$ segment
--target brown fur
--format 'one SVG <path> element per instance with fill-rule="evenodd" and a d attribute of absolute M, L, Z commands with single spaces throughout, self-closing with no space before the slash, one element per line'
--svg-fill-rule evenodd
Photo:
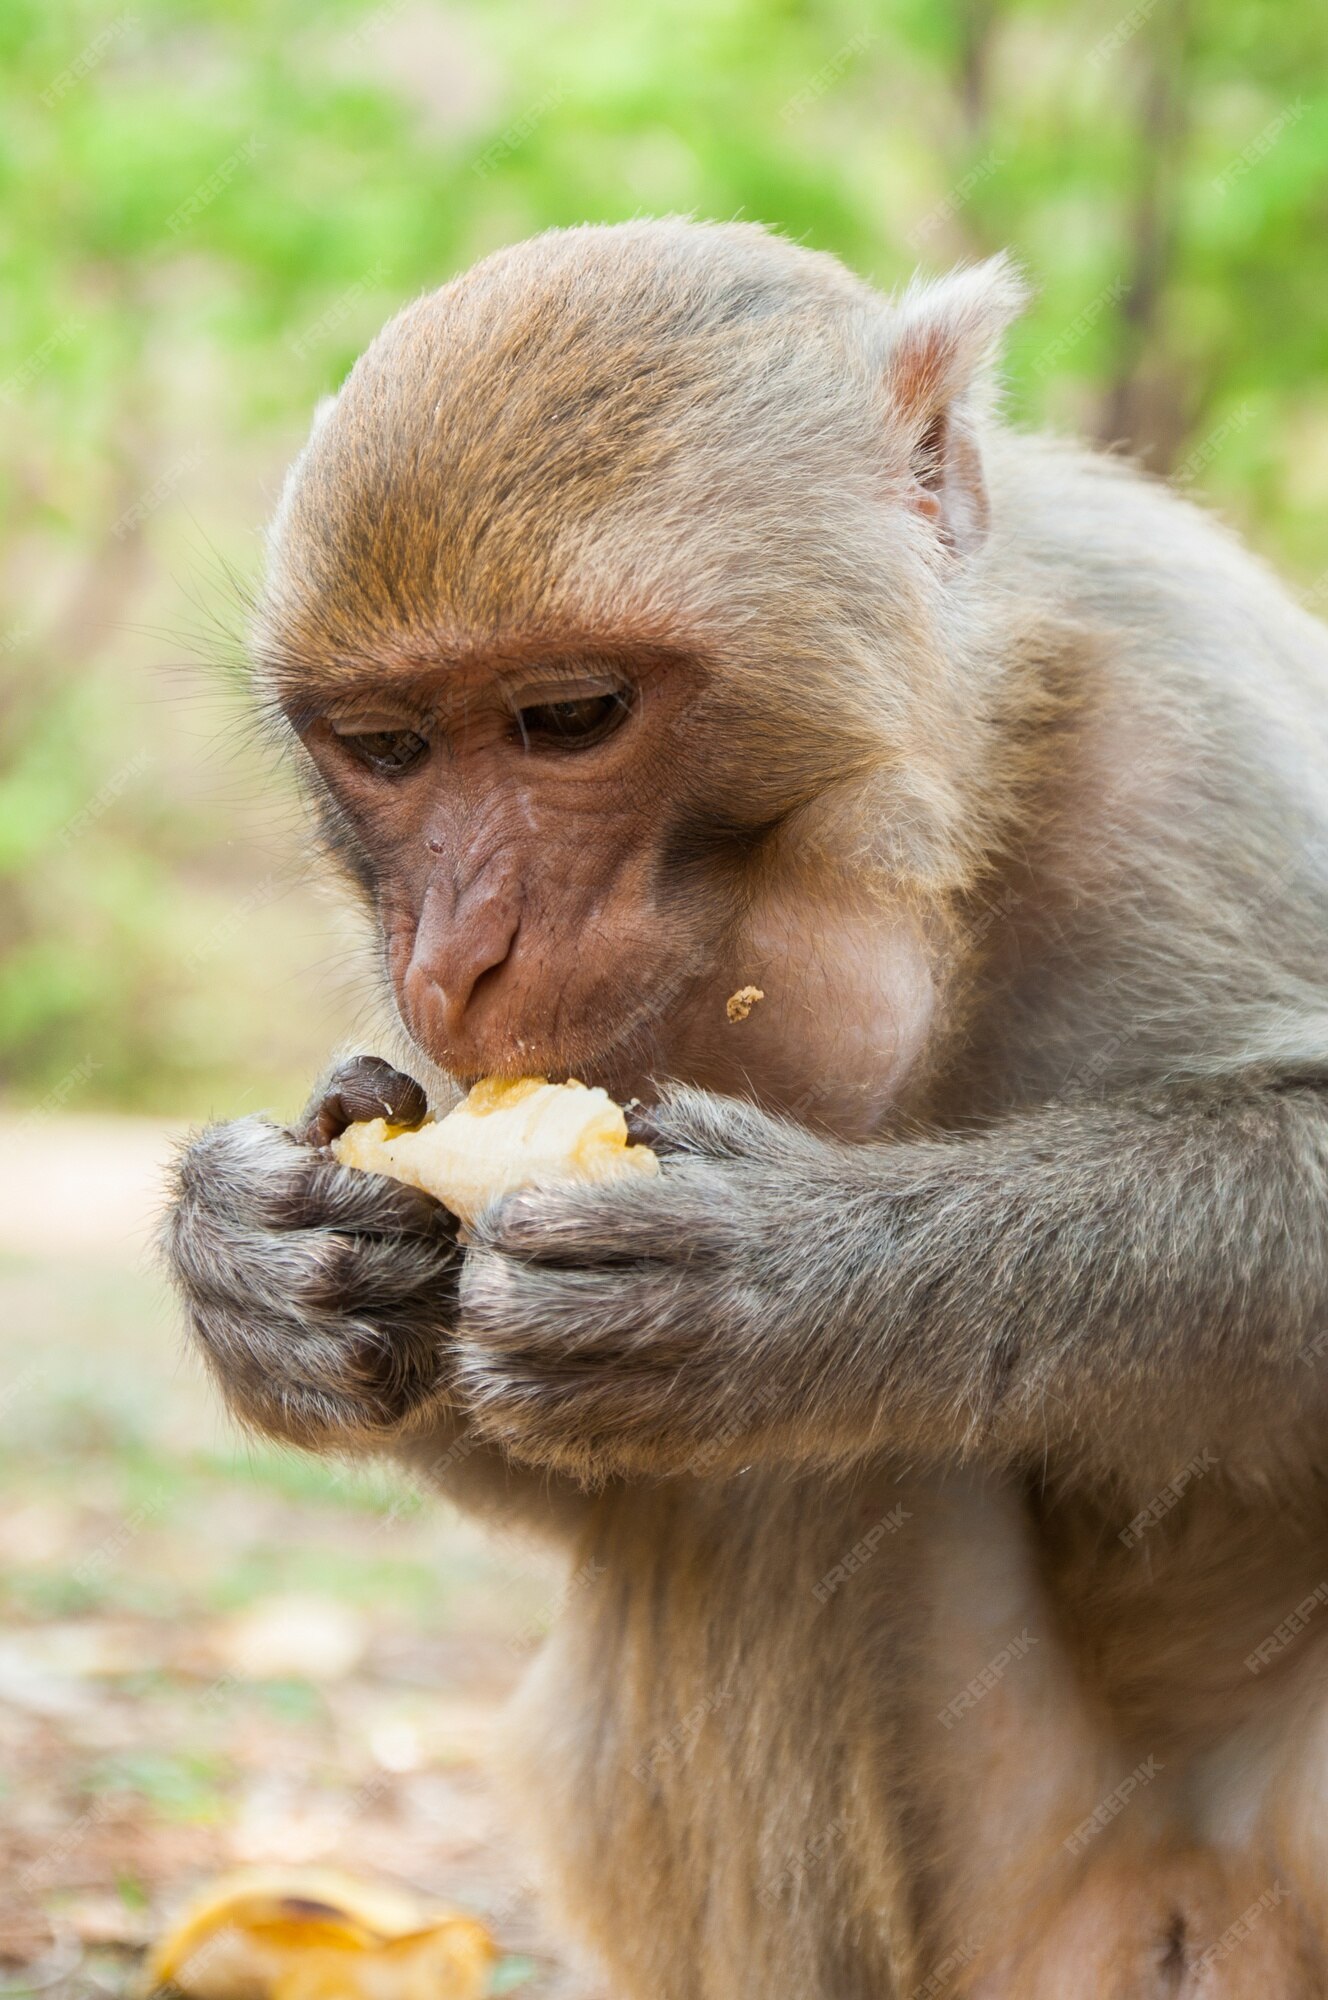
<path fill-rule="evenodd" d="M 184 1159 L 168 1243 L 196 1333 L 237 1409 L 312 1448 L 388 1449 L 470 1505 L 544 1524 L 567 1543 L 574 1586 L 517 1714 L 526 1814 L 565 1917 L 631 2000 L 1163 2000 L 1312 2000 L 1327 1979 L 1328 1499 L 1321 1468 L 1328 1324 L 1328 653 L 1324 632 L 1212 521 L 1127 468 L 1003 426 L 987 367 L 1021 291 L 1001 261 L 886 302 L 832 263 L 750 228 L 643 223 L 554 234 L 502 254 L 400 314 L 357 366 L 294 470 L 279 512 L 257 650 L 266 691 L 295 726 L 324 829 L 377 916 L 410 1069 L 438 1096 L 478 1070 L 569 1069 L 646 1096 L 667 1169 L 650 1187 L 517 1197 L 485 1217 L 464 1254 L 440 1213 L 253 1119 L 210 1130 Z M 635 693 L 628 721 L 574 758 L 522 753 L 505 716 L 538 672 L 616 676 Z M 428 751 L 401 777 L 366 770 L 336 730 L 415 732 Z M 317 1090 L 304 1137 L 321 1138 L 360 1101 L 356 1071 Z M 735 1028 L 723 996 L 753 982 L 767 999 Z"/>

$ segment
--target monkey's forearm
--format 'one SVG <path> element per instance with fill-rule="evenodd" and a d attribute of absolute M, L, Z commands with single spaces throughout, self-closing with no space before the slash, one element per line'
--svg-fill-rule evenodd
<path fill-rule="evenodd" d="M 1328 1394 L 1328 1091 L 1305 1082 L 1160 1091 L 1148 1099 L 1033 1109 L 973 1137 L 891 1144 L 830 1144 L 744 1104 L 683 1089 L 650 1113 L 669 1159 L 658 1181 L 600 1190 L 549 1190 L 511 1198 L 481 1218 L 462 1270 L 457 1389 L 483 1430 L 521 1457 L 584 1477 L 729 1470 L 756 1458 L 810 1467 L 892 1452 L 947 1466 L 969 1459 L 1008 1468 L 1074 1461 L 1101 1476 L 1162 1481 L 1204 1447 L 1221 1453 L 1233 1478 L 1317 1463 Z"/>
<path fill-rule="evenodd" d="M 1107 1469 L 1130 1463 L 1253 1435 L 1262 1420 L 1283 1438 L 1287 1408 L 1318 1409 L 1328 1373 L 1328 1094 L 1309 1087 L 1182 1095 L 1146 1103 L 1041 1110 L 975 1139 L 877 1150 L 817 1204 L 806 1258 L 789 1262 L 785 1326 L 808 1326 L 803 1382 L 813 1383 L 818 1350 L 826 1361 L 817 1392 L 819 1435 L 1015 1460 L 1050 1449 L 1086 1454 Z"/>

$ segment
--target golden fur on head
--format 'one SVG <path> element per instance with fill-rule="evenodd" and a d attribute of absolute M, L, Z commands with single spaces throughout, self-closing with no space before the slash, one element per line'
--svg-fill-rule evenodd
<path fill-rule="evenodd" d="M 977 555 L 966 576 L 907 502 L 940 407 L 949 410 L 953 451 L 977 512 L 984 508 L 976 440 L 990 396 L 990 361 L 1024 290 L 1004 258 L 909 291 L 895 307 L 832 261 L 753 226 L 672 222 L 555 231 L 497 255 L 401 312 L 363 355 L 294 466 L 277 519 L 258 649 L 278 694 L 314 675 L 322 688 L 373 673 L 413 674 L 470 659 L 647 645 L 691 650 L 712 672 L 696 723 L 721 733 L 736 707 L 755 753 L 742 768 L 773 810 L 816 800 L 843 865 L 841 793 L 858 827 L 876 830 L 859 864 L 937 890 L 966 879 L 990 840 L 974 802 L 998 765 L 989 736 L 1000 717 L 973 692 L 988 680 L 985 565 Z M 820 846 L 817 813 L 803 812 L 796 838 Z"/>

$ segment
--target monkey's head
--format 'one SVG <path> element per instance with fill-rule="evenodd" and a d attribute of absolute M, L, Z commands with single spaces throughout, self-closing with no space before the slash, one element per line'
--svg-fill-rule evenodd
<path fill-rule="evenodd" d="M 771 1058 L 787 1098 L 802 1060 L 787 1048 L 821 930 L 886 923 L 911 938 L 905 986 L 925 985 L 927 919 L 972 865 L 987 696 L 980 661 L 987 507 L 981 459 L 983 369 L 1021 290 L 1001 260 L 889 302 L 826 258 L 749 227 L 662 222 L 556 232 L 493 257 L 392 320 L 354 369 L 293 468 L 275 523 L 257 646 L 264 682 L 301 741 L 326 834 L 374 911 L 398 1013 L 423 1053 L 453 1074 L 571 1072 L 634 1087 L 653 1068 L 706 1070 L 732 988 L 755 980 L 771 998 L 743 1030 L 742 1063 Z"/>

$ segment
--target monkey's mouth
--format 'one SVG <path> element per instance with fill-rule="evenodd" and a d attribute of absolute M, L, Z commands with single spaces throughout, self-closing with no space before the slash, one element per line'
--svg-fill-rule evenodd
<path fill-rule="evenodd" d="M 514 1030 L 475 1050 L 460 1051 L 431 1045 L 407 1024 L 389 982 L 394 1011 L 407 1039 L 431 1067 L 467 1090 L 487 1077 L 512 1080 L 539 1074 L 555 1084 L 573 1080 L 602 1087 L 623 1104 L 634 1101 L 645 1108 L 658 1102 L 662 1082 L 675 1072 L 666 1025 L 679 1008 L 691 981 L 677 978 L 639 995 L 627 1009 L 617 1015 L 607 1033 L 597 1024 L 593 1032 L 574 1022 L 553 1022 L 545 1033 Z"/>
<path fill-rule="evenodd" d="M 650 1106 L 658 1101 L 662 1083 L 671 1073 L 658 1032 L 659 1015 L 652 1007 L 625 1024 L 608 1041 L 600 1038 L 582 1044 L 577 1036 L 551 1044 L 520 1037 L 489 1061 L 461 1068 L 446 1062 L 438 1065 L 466 1089 L 487 1078 L 514 1080 L 538 1074 L 552 1083 L 578 1082 L 604 1088 L 621 1103 L 631 1099 Z"/>

